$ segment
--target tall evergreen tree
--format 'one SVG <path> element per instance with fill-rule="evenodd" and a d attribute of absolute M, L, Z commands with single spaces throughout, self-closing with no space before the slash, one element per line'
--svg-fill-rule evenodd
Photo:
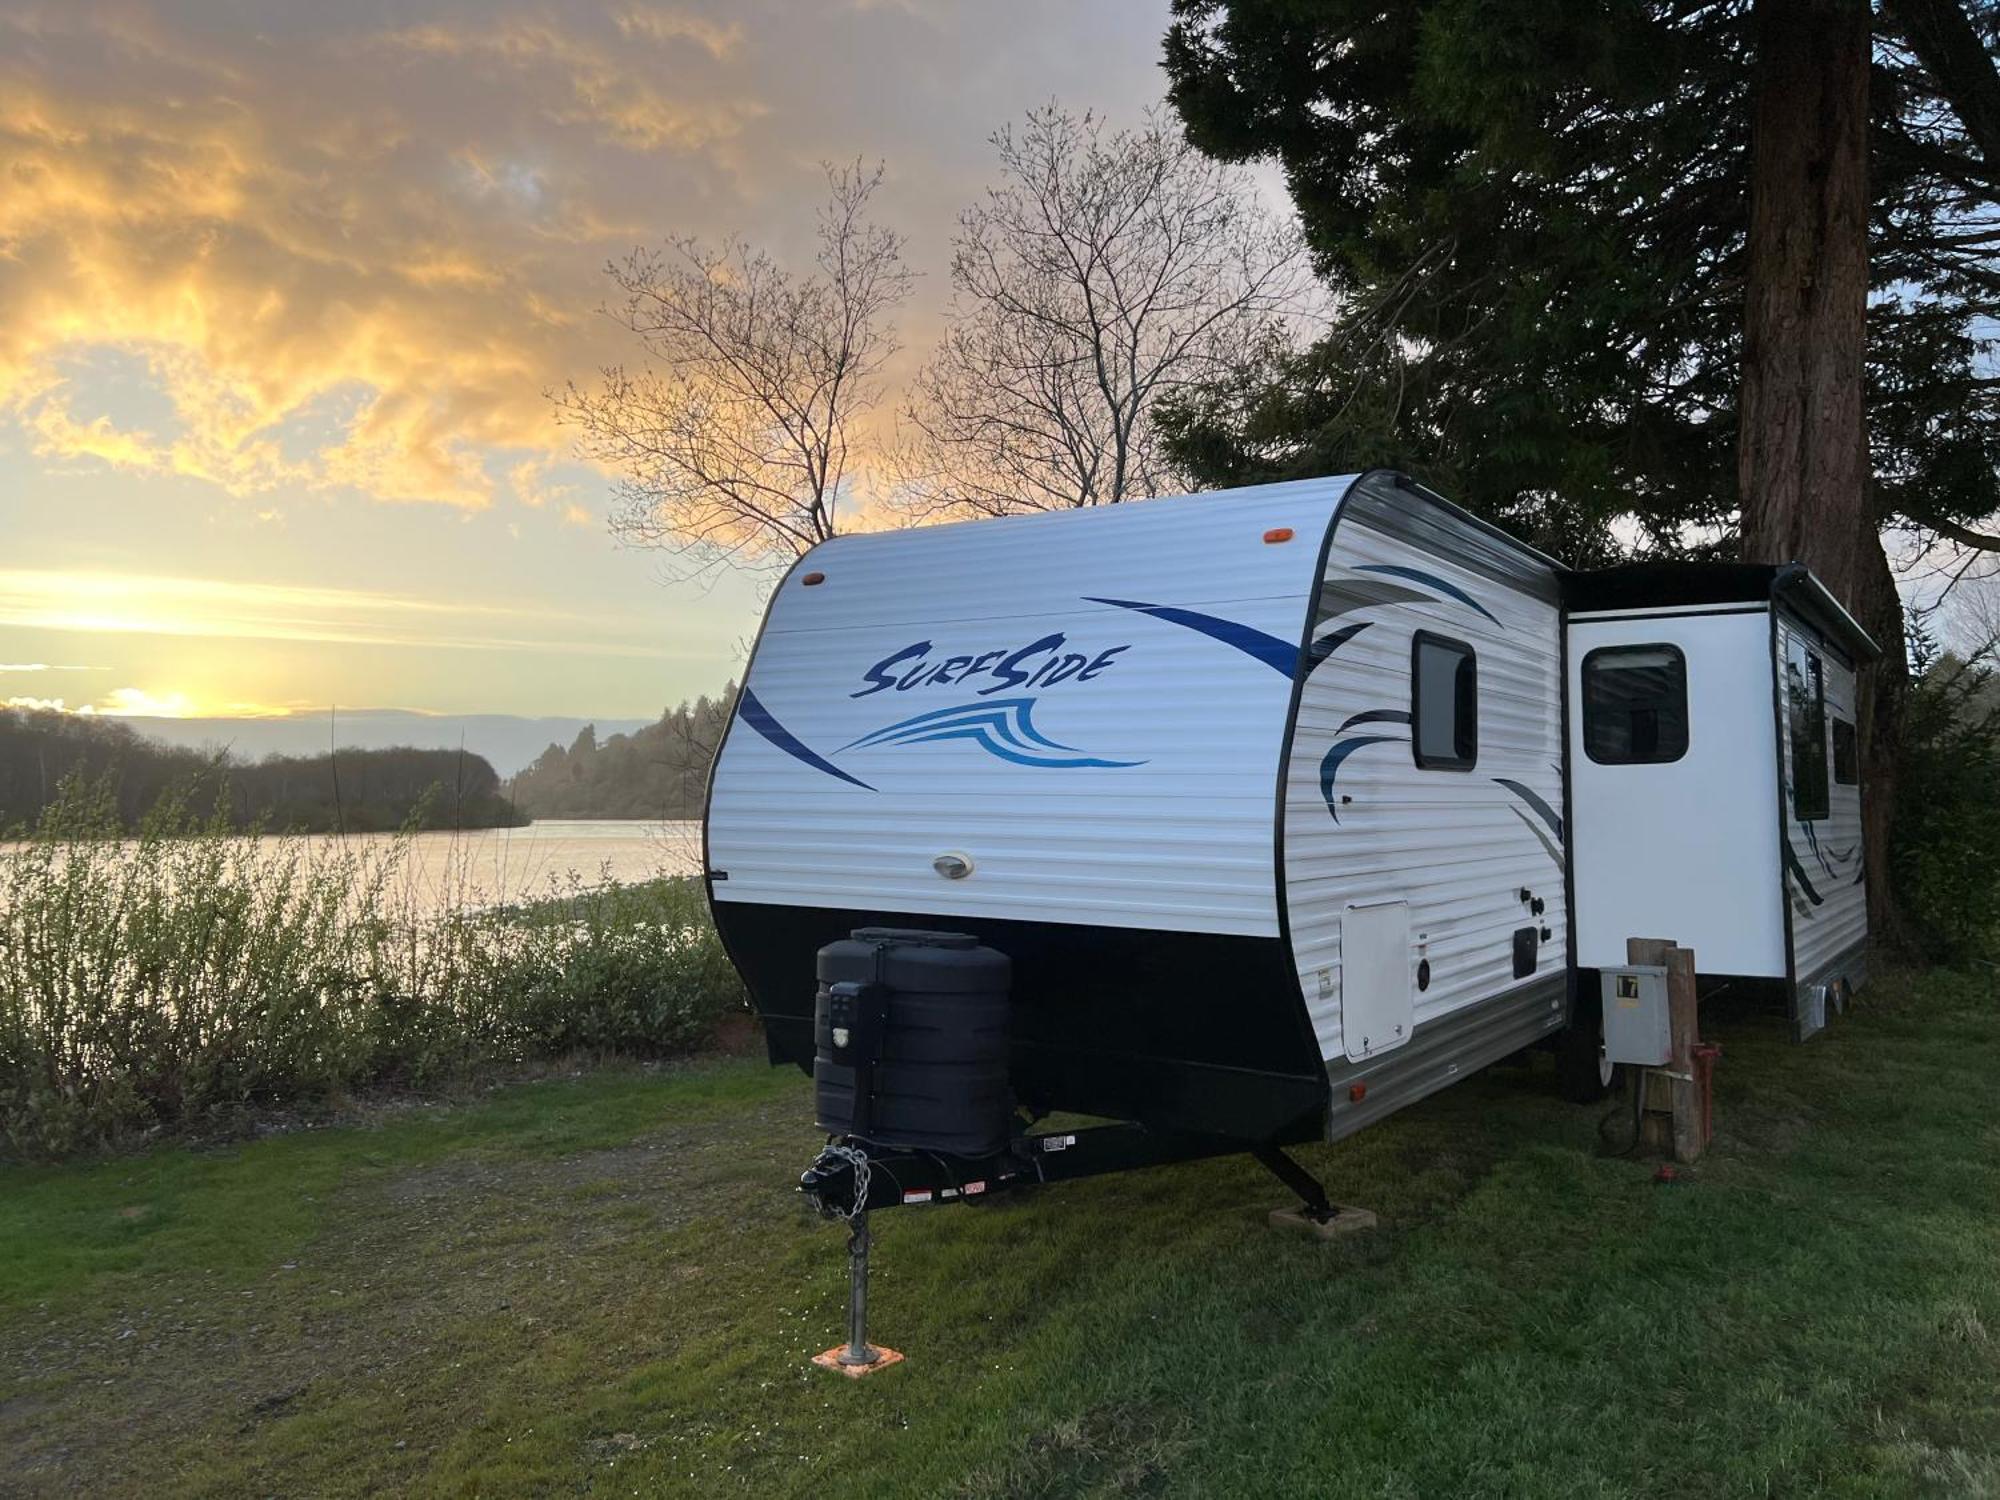
<path fill-rule="evenodd" d="M 708 770 L 734 707 L 737 686 L 731 682 L 714 698 L 705 695 L 667 710 L 659 720 L 627 734 L 615 734 L 600 742 L 593 724 L 583 727 L 567 750 L 555 743 L 514 778 L 509 790 L 517 805 L 531 816 L 549 818 L 691 819 L 703 816 Z"/>
<path fill-rule="evenodd" d="M 1900 614 L 1879 533 L 1899 525 L 1968 546 L 2000 548 L 1978 525 L 2000 508 L 2000 435 L 1985 318 L 2000 288 L 1993 203 L 2000 194 L 2000 75 L 1994 70 L 1995 6 L 1904 0 L 1871 17 L 1860 0 L 1421 0 L 1391 8 L 1345 0 L 1178 0 L 1165 54 L 1173 100 L 1197 145 L 1232 161 L 1269 156 L 1281 164 L 1322 275 L 1341 302 L 1341 324 L 1303 359 L 1275 359 L 1170 414 L 1180 460 L 1216 482 L 1395 463 L 1417 470 L 1500 522 L 1581 564 L 1617 551 L 1619 522 L 1653 552 L 1796 553 L 1820 568 L 1890 648 L 1890 677 L 1901 680 Z M 1889 789 L 1894 700 L 1881 695 L 1873 780 Z"/>

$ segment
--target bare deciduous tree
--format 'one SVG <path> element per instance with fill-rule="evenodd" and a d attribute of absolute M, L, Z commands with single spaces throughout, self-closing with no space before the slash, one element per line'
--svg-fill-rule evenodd
<path fill-rule="evenodd" d="M 555 398 L 560 419 L 579 430 L 579 452 L 618 471 L 611 529 L 629 543 L 664 549 L 697 572 L 725 561 L 766 567 L 786 563 L 837 531 L 856 417 L 881 400 L 880 370 L 897 347 L 892 317 L 914 278 L 902 261 L 902 236 L 867 220 L 868 201 L 883 176 L 855 167 L 828 170 L 829 200 L 819 217 L 819 250 L 812 273 L 798 277 L 737 238 L 716 247 L 685 236 L 607 267 L 623 299 L 608 311 L 644 348 L 641 368 L 607 367 L 591 390 L 571 384 Z"/>
<path fill-rule="evenodd" d="M 902 501 L 917 514 L 989 514 L 1112 503 L 1174 488 L 1153 423 L 1154 406 L 1165 395 L 1214 377 L 1269 341 L 1301 308 L 1312 284 L 1304 249 L 1293 225 L 1264 209 L 1247 174 L 1199 154 L 1162 115 L 1150 112 L 1138 130 L 1109 132 L 1099 119 L 1050 105 L 991 137 L 1005 175 L 980 203 L 962 214 L 952 262 L 953 295 L 947 333 L 914 384 L 905 415 Z"/>

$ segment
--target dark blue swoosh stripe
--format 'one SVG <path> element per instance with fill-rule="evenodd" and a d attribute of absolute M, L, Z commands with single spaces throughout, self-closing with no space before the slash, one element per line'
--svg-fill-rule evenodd
<path fill-rule="evenodd" d="M 1408 725 L 1412 720 L 1409 711 L 1400 710 L 1378 709 L 1361 712 L 1349 717 L 1340 727 L 1337 733 L 1344 734 L 1357 725 L 1368 723 L 1396 723 Z"/>
<path fill-rule="evenodd" d="M 1559 869 L 1565 869 L 1565 862 L 1561 851 L 1544 830 L 1536 825 L 1519 807 L 1510 809 L 1549 854 Z"/>
<path fill-rule="evenodd" d="M 1787 870 L 1798 882 L 1803 892 L 1810 902 L 1816 906 L 1824 903 L 1824 899 L 1816 890 L 1809 879 L 1789 838 L 1782 839 L 1784 863 Z"/>
<path fill-rule="evenodd" d="M 1494 781 L 1527 803 L 1549 826 L 1561 841 L 1564 837 L 1563 819 L 1541 796 L 1525 785 L 1517 781 L 1496 777 Z"/>
<path fill-rule="evenodd" d="M 1374 580 L 1349 578 L 1327 581 L 1321 591 L 1317 626 L 1358 610 L 1380 605 L 1413 602 L 1437 603 L 1432 595 L 1398 585 Z"/>
<path fill-rule="evenodd" d="M 746 686 L 740 693 L 738 713 L 740 718 L 776 747 L 804 763 L 831 776 L 871 791 L 875 788 L 835 766 L 798 740 L 773 716 Z"/>
<path fill-rule="evenodd" d="M 1241 623 L 1180 608 L 1126 600 L 1085 596 L 1088 601 L 1136 611 L 1197 631 L 1254 657 L 1289 678 L 1295 676 L 1299 663 L 1299 651 L 1296 645 Z"/>
<path fill-rule="evenodd" d="M 1428 572 L 1401 565 L 1356 565 L 1356 570 L 1403 577 L 1436 589 L 1476 610 L 1497 625 L 1501 623 L 1490 611 L 1462 589 L 1446 580 Z"/>
<path fill-rule="evenodd" d="M 1335 743 L 1323 758 L 1320 770 L 1320 782 L 1322 795 L 1334 820 L 1340 821 L 1333 793 L 1337 775 L 1346 758 L 1358 750 L 1372 744 L 1397 742 L 1393 736 L 1357 736 Z"/>
<path fill-rule="evenodd" d="M 1309 662 L 1314 667 L 1329 658 L 1343 646 L 1369 627 L 1370 622 L 1358 622 L 1343 627 L 1313 640 L 1308 649 Z"/>

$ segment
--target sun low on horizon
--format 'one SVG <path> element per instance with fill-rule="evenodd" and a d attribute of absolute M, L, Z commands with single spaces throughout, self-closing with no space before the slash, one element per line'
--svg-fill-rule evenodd
<path fill-rule="evenodd" d="M 250 718 L 368 707 L 429 713 L 642 718 L 721 685 L 739 669 L 771 575 L 720 567 L 690 577 L 607 530 L 614 475 L 579 458 L 550 395 L 633 353 L 604 313 L 607 262 L 675 235 L 740 236 L 782 260 L 808 258 L 826 161 L 883 163 L 880 217 L 905 237 L 919 283 L 898 324 L 899 373 L 937 336 L 954 218 L 989 177 L 988 134 L 1050 99 L 1130 118 L 1158 101 L 1165 0 L 1033 5 L 1033 23 L 998 8 L 917 0 L 854 0 L 821 6 L 596 0 L 578 5 L 0 2 L 0 703 L 149 718 Z"/>

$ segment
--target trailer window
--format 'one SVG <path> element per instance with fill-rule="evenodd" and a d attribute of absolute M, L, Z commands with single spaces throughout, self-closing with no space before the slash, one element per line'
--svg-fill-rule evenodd
<path fill-rule="evenodd" d="M 1826 819 L 1829 808 L 1828 764 L 1823 665 L 1818 655 L 1794 640 L 1787 649 L 1786 674 L 1789 715 L 1793 811 L 1796 821 L 1807 822 Z"/>
<path fill-rule="evenodd" d="M 1858 739 L 1855 726 L 1849 721 L 1836 717 L 1832 720 L 1833 780 L 1840 785 L 1859 785 Z"/>
<path fill-rule="evenodd" d="M 1412 741 L 1416 765 L 1425 769 L 1470 770 L 1477 760 L 1477 673 L 1475 652 L 1468 644 L 1419 630 L 1414 636 L 1412 652 Z"/>
<path fill-rule="evenodd" d="M 1662 643 L 1599 648 L 1586 653 L 1581 669 L 1584 750 L 1592 761 L 1602 764 L 1653 764 L 1677 761 L 1685 755 L 1689 741 L 1686 665 L 1683 653 L 1673 645 Z"/>

